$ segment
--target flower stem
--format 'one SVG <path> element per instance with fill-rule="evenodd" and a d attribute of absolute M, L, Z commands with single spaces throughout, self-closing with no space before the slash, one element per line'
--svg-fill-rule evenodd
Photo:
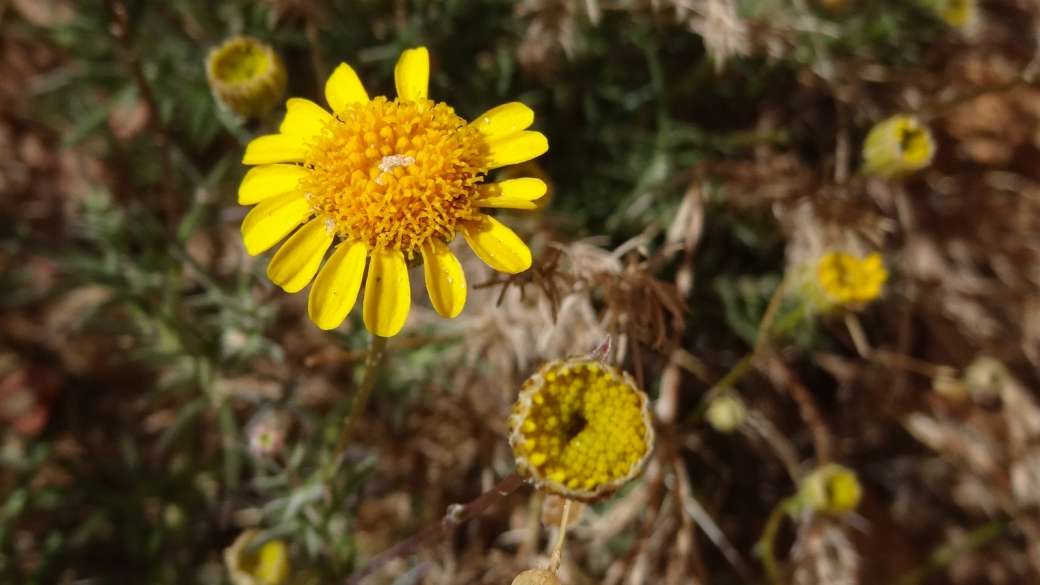
<path fill-rule="evenodd" d="M 773 585 L 785 585 L 775 558 L 773 547 L 776 536 L 783 519 L 787 514 L 792 498 L 797 496 L 793 496 L 780 501 L 772 511 L 766 523 L 761 537 L 758 544 L 759 553 L 768 578 Z"/>
<path fill-rule="evenodd" d="M 364 411 L 373 389 L 380 365 L 385 355 L 388 338 L 383 337 L 373 334 L 366 358 L 363 378 L 355 394 L 349 414 L 345 420 L 334 451 L 334 455 L 330 461 L 327 476 L 331 476 L 338 466 L 352 438 L 354 430 Z"/>
<path fill-rule="evenodd" d="M 568 524 L 568 518 L 572 501 L 569 499 L 565 499 L 564 506 L 559 529 L 559 534 L 557 540 L 550 558 L 549 567 L 549 571 L 555 574 L 559 568 L 562 560 L 562 547 L 564 542 Z"/>

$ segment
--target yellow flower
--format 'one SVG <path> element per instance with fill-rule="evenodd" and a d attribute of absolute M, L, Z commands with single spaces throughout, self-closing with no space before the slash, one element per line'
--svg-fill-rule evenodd
<path fill-rule="evenodd" d="M 817 281 L 827 301 L 851 308 L 855 308 L 874 300 L 880 295 L 882 288 L 888 277 L 888 271 L 883 267 L 881 255 L 875 252 L 863 260 L 844 252 L 830 252 L 823 257 L 817 266 Z"/>
<path fill-rule="evenodd" d="M 977 14 L 977 4 L 976 0 L 937 0 L 934 8 L 937 15 L 949 25 L 963 29 L 971 23 Z"/>
<path fill-rule="evenodd" d="M 262 531 L 256 530 L 246 530 L 224 552 L 225 562 L 234 585 L 281 585 L 289 574 L 288 548 L 283 541 L 275 540 L 263 544 L 258 550 L 247 553 L 246 550 L 250 544 Z"/>
<path fill-rule="evenodd" d="M 445 104 L 428 100 L 429 57 L 425 47 L 403 52 L 395 70 L 398 99 L 369 98 L 354 70 L 342 63 L 328 79 L 324 92 L 333 114 L 310 101 L 296 98 L 287 101 L 288 112 L 278 134 L 259 137 L 247 146 L 243 164 L 258 165 L 245 176 L 239 190 L 240 204 L 258 204 L 245 218 L 241 227 L 248 254 L 263 253 L 303 224 L 274 255 L 267 272 L 272 281 L 289 292 L 298 292 L 314 279 L 309 296 L 309 316 L 322 330 L 338 327 L 355 304 L 368 260 L 363 315 L 368 331 L 386 337 L 394 335 L 402 328 L 410 308 L 408 261 L 421 254 L 427 288 L 434 308 L 444 317 L 457 317 L 464 305 L 468 289 L 461 265 L 446 245 L 460 232 L 477 255 L 494 269 L 514 275 L 531 266 L 531 251 L 515 233 L 482 211 L 489 207 L 532 209 L 547 187 L 541 180 L 526 178 L 490 184 L 482 183 L 489 170 L 530 160 L 548 150 L 543 134 L 524 130 L 533 123 L 534 112 L 519 102 L 493 108 L 469 124 Z M 336 239 L 342 240 L 319 273 L 321 261 Z"/>
<path fill-rule="evenodd" d="M 817 468 L 808 474 L 804 479 L 800 488 L 800 493 L 803 503 L 816 512 L 834 515 L 840 515 L 855 509 L 862 496 L 862 488 L 854 472 L 840 464 L 830 463 Z"/>
<path fill-rule="evenodd" d="M 206 67 L 209 83 L 216 99 L 237 114 L 248 117 L 266 115 L 282 99 L 286 91 L 287 77 L 284 65 L 272 48 L 262 41 L 247 37 L 235 37 L 211 51 L 207 59 Z"/>
<path fill-rule="evenodd" d="M 630 376 L 593 358 L 579 357 L 546 363 L 523 385 L 509 421 L 509 439 L 519 471 L 541 489 L 576 501 L 593 502 L 606 497 L 639 474 L 653 446 L 654 436 L 646 395 L 639 390 Z"/>
<path fill-rule="evenodd" d="M 934 157 L 936 147 L 930 131 L 913 117 L 906 115 L 896 115 L 879 123 L 872 128 L 865 140 L 863 148 L 864 161 L 862 171 L 865 175 L 874 175 L 889 179 L 898 178 L 928 166 Z"/>

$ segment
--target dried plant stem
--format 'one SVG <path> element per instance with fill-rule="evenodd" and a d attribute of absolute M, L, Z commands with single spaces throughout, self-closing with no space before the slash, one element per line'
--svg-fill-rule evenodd
<path fill-rule="evenodd" d="M 773 585 L 785 585 L 774 554 L 774 546 L 775 538 L 792 500 L 793 496 L 780 501 L 772 511 L 763 529 L 763 533 L 758 543 L 758 548 L 762 563 L 768 577 Z"/>
<path fill-rule="evenodd" d="M 549 567 L 549 571 L 555 574 L 558 570 L 562 560 L 562 548 L 566 534 L 570 509 L 572 502 L 570 499 L 565 499 L 559 530 L 559 534 L 555 545 L 550 557 Z"/>
<path fill-rule="evenodd" d="M 327 70 L 324 57 L 320 47 L 319 30 L 312 17 L 307 17 L 305 27 L 305 33 L 309 44 L 312 69 L 315 76 L 317 85 L 319 88 L 323 87 L 327 77 Z"/>
<path fill-rule="evenodd" d="M 385 355 L 388 338 L 372 334 L 372 338 L 368 349 L 363 377 L 354 397 L 350 411 L 341 429 L 334 453 L 329 465 L 329 471 L 334 472 L 338 465 L 352 438 L 353 432 L 364 411 L 373 389 L 379 368 Z"/>
<path fill-rule="evenodd" d="M 347 578 L 344 585 L 357 585 L 366 577 L 393 559 L 411 554 L 427 543 L 439 537 L 457 525 L 485 511 L 521 486 L 525 482 L 518 473 L 514 472 L 502 480 L 491 489 L 468 504 L 449 506 L 447 514 L 440 521 L 425 528 L 419 532 L 378 555 L 363 568 Z"/>
<path fill-rule="evenodd" d="M 901 354 L 875 349 L 871 347 L 858 317 L 854 313 L 848 312 L 844 315 L 844 320 L 857 351 L 865 359 L 886 366 L 918 373 L 933 378 L 938 374 L 939 366 Z"/>
<path fill-rule="evenodd" d="M 129 34 L 129 15 L 124 5 L 116 0 L 104 0 L 104 6 L 111 22 L 110 30 L 119 43 L 121 55 L 125 65 L 133 78 L 139 94 L 149 108 L 148 126 L 158 150 L 162 184 L 161 189 L 161 206 L 166 212 L 167 227 L 172 230 L 177 226 L 176 205 L 174 196 L 176 185 L 169 147 L 169 138 L 159 119 L 160 109 L 154 92 L 145 75 L 140 62 L 140 57 Z"/>
<path fill-rule="evenodd" d="M 818 466 L 832 461 L 834 457 L 834 443 L 826 424 L 810 393 L 779 355 L 774 352 L 768 356 L 766 364 L 766 372 L 776 385 L 786 387 L 794 400 L 798 403 L 800 415 L 812 432 L 814 446 Z"/>

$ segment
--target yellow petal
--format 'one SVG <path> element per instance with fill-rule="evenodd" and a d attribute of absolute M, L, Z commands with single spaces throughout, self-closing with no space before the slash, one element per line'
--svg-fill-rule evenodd
<path fill-rule="evenodd" d="M 507 135 L 487 142 L 488 153 L 485 160 L 487 165 L 491 169 L 514 164 L 530 160 L 545 153 L 548 149 L 547 139 L 540 132 L 525 131 Z"/>
<path fill-rule="evenodd" d="M 478 207 L 489 207 L 523 209 L 536 209 L 537 205 L 532 202 L 545 195 L 547 188 L 546 184 L 541 180 L 533 178 L 518 178 L 497 183 L 483 184 L 477 186 L 479 196 L 475 202 Z"/>
<path fill-rule="evenodd" d="M 534 112 L 524 104 L 517 102 L 513 102 L 496 107 L 474 120 L 471 124 L 483 133 L 488 141 L 524 130 L 532 124 L 534 119 Z"/>
<path fill-rule="evenodd" d="M 426 241 L 421 248 L 424 264 L 425 283 L 433 306 L 440 315 L 446 318 L 454 318 L 463 310 L 467 296 L 467 286 L 464 273 L 461 264 L 443 241 L 431 239 Z"/>
<path fill-rule="evenodd" d="M 363 312 L 364 323 L 371 333 L 384 337 L 392 337 L 400 331 L 406 320 L 410 307 L 410 288 L 406 262 L 403 253 L 399 250 L 383 249 L 372 253 L 366 285 Z"/>
<path fill-rule="evenodd" d="M 259 137 L 253 140 L 247 145 L 245 154 L 243 158 L 243 164 L 252 165 L 287 162 L 303 162 L 308 151 L 303 137 L 283 134 L 273 134 Z"/>
<path fill-rule="evenodd" d="M 347 63 L 341 63 L 327 81 L 325 88 L 325 96 L 333 113 L 341 113 L 347 104 L 360 102 L 364 103 L 369 101 L 368 94 L 356 73 Z"/>
<path fill-rule="evenodd" d="M 286 236 L 302 222 L 313 214 L 311 205 L 301 193 L 296 191 L 264 200 L 251 210 L 243 220 L 241 230 L 247 252 L 251 255 L 257 255 L 269 249 Z"/>
<path fill-rule="evenodd" d="M 429 55 L 425 46 L 420 48 L 407 50 L 403 52 L 395 68 L 395 80 L 398 97 L 403 101 L 418 101 L 426 98 L 428 92 L 429 72 Z"/>
<path fill-rule="evenodd" d="M 325 124 L 333 118 L 327 111 L 312 101 L 301 98 L 291 98 L 286 103 L 287 113 L 279 129 L 282 134 L 308 138 L 321 134 Z"/>
<path fill-rule="evenodd" d="M 308 171 L 301 166 L 285 164 L 273 164 L 254 167 L 244 177 L 238 191 L 238 203 L 244 205 L 251 205 L 272 197 L 294 191 L 297 187 L 299 180 L 306 176 Z"/>
<path fill-rule="evenodd" d="M 315 280 L 310 292 L 308 302 L 308 314 L 318 327 L 324 330 L 334 329 L 341 324 L 355 304 L 362 280 L 367 254 L 367 247 L 362 242 L 344 242 L 338 246 Z"/>
<path fill-rule="evenodd" d="M 523 271 L 531 266 L 532 258 L 530 250 L 526 244 L 510 229 L 491 217 L 485 215 L 478 220 L 464 224 L 461 231 L 474 252 L 486 263 L 493 268 L 504 273 L 515 274 Z"/>
<path fill-rule="evenodd" d="M 267 274 L 271 281 L 283 288 L 286 292 L 293 293 L 300 291 L 313 279 L 327 250 L 333 241 L 333 235 L 327 228 L 323 219 L 319 217 L 308 222 L 285 242 L 269 263 Z"/>

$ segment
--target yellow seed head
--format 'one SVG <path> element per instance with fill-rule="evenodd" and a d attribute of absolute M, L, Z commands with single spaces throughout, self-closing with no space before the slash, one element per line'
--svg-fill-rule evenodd
<path fill-rule="evenodd" d="M 210 52 L 206 64 L 207 75 L 211 89 L 216 99 L 238 115 L 249 117 L 266 115 L 281 101 L 286 92 L 287 76 L 284 65 L 272 48 L 265 43 L 251 37 L 237 37 L 227 41 Z"/>
<path fill-rule="evenodd" d="M 863 260 L 844 252 L 830 252 L 819 261 L 816 272 L 817 282 L 827 302 L 853 309 L 859 308 L 880 296 L 884 284 L 887 280 L 888 274 L 882 263 L 881 254 L 873 253 Z"/>
<path fill-rule="evenodd" d="M 646 395 L 639 390 L 630 376 L 596 360 L 580 357 L 546 363 L 523 385 L 509 421 L 510 442 L 519 471 L 540 488 L 563 497 L 583 502 L 594 502 L 604 498 L 638 475 L 653 446 L 654 436 Z"/>
<path fill-rule="evenodd" d="M 839 464 L 830 463 L 817 468 L 805 477 L 800 488 L 800 494 L 804 503 L 814 511 L 818 513 L 833 515 L 841 515 L 856 508 L 862 496 L 862 488 L 854 472 Z"/>
<path fill-rule="evenodd" d="M 936 146 L 930 131 L 915 118 L 907 115 L 896 115 L 875 125 L 868 134 L 863 147 L 863 165 L 862 172 L 867 175 L 874 175 L 889 179 L 899 178 L 928 166 L 934 157 Z"/>
<path fill-rule="evenodd" d="M 242 533 L 224 553 L 225 563 L 234 585 L 280 585 L 285 581 L 290 569 L 287 546 L 283 541 L 275 540 L 267 542 L 256 551 L 246 552 L 250 544 L 262 531 L 256 530 L 249 530 Z"/>
<path fill-rule="evenodd" d="M 326 124 L 322 133 L 311 142 L 305 164 L 314 168 L 300 183 L 299 188 L 308 195 L 319 217 L 325 217 L 328 230 L 349 241 L 362 241 L 374 250 L 388 248 L 401 250 L 410 256 L 427 239 L 436 238 L 449 242 L 454 239 L 459 221 L 477 220 L 480 213 L 474 202 L 478 195 L 476 188 L 486 172 L 483 151 L 487 149 L 480 132 L 454 113 L 453 108 L 430 100 L 414 101 L 388 100 L 381 96 L 369 102 L 349 104 Z"/>

